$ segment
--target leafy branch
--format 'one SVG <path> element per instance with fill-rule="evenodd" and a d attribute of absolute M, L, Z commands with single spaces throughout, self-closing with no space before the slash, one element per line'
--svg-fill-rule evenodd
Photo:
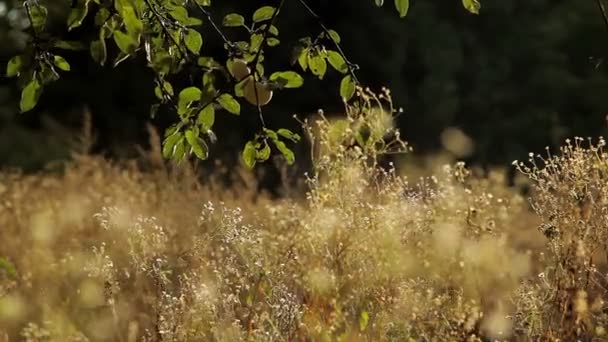
<path fill-rule="evenodd" d="M 254 90 L 259 119 L 263 128 L 267 128 L 266 127 L 260 102 L 260 98 L 258 92 L 258 87 L 256 87 L 257 78 L 261 76 L 258 71 L 256 67 L 260 56 L 264 46 L 266 44 L 271 27 L 273 26 L 277 18 L 279 12 L 285 4 L 285 0 L 281 0 L 277 8 L 276 7 L 269 22 L 266 26 L 263 32 L 262 41 L 258 50 L 251 64 L 254 66 L 254 72 L 256 76 L 254 78 Z"/>
<path fill-rule="evenodd" d="M 209 0 L 181 1 L 139 0 L 75 0 L 72 4 L 67 20 L 67 32 L 80 27 L 94 12 L 94 25 L 99 31 L 99 35 L 87 42 L 90 56 L 101 66 L 105 65 L 108 56 L 107 41 L 112 40 L 119 50 L 112 64 L 114 66 L 144 50 L 148 65 L 156 75 L 154 93 L 160 101 L 152 105 L 151 116 L 163 105 L 170 105 L 177 113 L 179 121 L 166 130 L 163 145 L 163 156 L 179 161 L 191 152 L 202 160 L 208 157 L 207 143 L 203 138 L 214 140 L 213 127 L 216 109 L 222 109 L 231 114 L 240 115 L 241 105 L 235 97 L 242 98 L 256 107 L 262 129 L 246 145 L 241 155 L 247 166 L 252 167 L 258 161 L 266 161 L 270 155 L 270 142 L 292 164 L 295 158 L 293 153 L 286 145 L 286 141 L 297 142 L 301 137 L 283 127 L 275 131 L 267 127 L 261 108 L 271 102 L 273 91 L 301 87 L 305 79 L 295 70 L 276 71 L 265 77 L 264 60 L 266 49 L 280 44 L 279 29 L 275 24 L 287 1 L 279 0 L 277 7 L 262 6 L 253 13 L 251 26 L 245 25 L 245 17 L 237 13 L 226 14 L 222 22 L 223 27 L 245 28 L 250 40 L 231 41 L 212 17 Z M 24 6 L 31 25 L 33 47 L 14 57 L 8 62 L 6 76 L 18 77 L 21 88 L 20 110 L 25 113 L 35 107 L 46 84 L 59 78 L 57 70 L 70 71 L 70 64 L 62 57 L 50 52 L 51 48 L 74 49 L 83 44 L 49 38 L 45 28 L 47 9 L 37 0 L 24 0 Z M 314 76 L 323 79 L 329 65 L 344 76 L 340 83 L 339 92 L 344 102 L 349 101 L 361 86 L 356 74 L 359 66 L 348 59 L 340 43 L 340 35 L 326 26 L 320 15 L 313 10 L 306 0 L 297 0 L 322 30 L 315 39 L 308 37 L 300 39 L 297 60 L 303 71 L 310 70 Z M 201 55 L 203 40 L 200 32 L 191 27 L 204 24 L 201 19 L 190 16 L 190 12 L 197 9 L 202 13 L 223 42 L 227 55 L 225 60 L 215 61 L 212 57 Z M 177 74 L 186 75 L 190 81 L 188 86 L 177 92 L 168 79 Z M 409 11 L 409 0 L 394 0 L 395 6 L 402 18 Z M 477 14 L 480 7 L 478 0 L 461 0 L 465 9 Z M 324 39 L 330 40 L 336 51 L 327 49 L 323 44 Z M 601 7 L 607 27 L 608 21 L 601 1 L 597 0 Z M 201 71 L 203 76 L 201 86 L 195 80 Z M 382 6 L 385 1 L 375 0 L 376 6 Z M 219 83 L 218 75 L 224 76 L 226 81 Z"/>
<path fill-rule="evenodd" d="M 159 13 L 155 7 L 151 2 L 151 0 L 144 0 L 146 5 L 151 11 L 163 29 L 165 35 L 169 37 L 180 53 L 187 61 L 189 57 L 186 50 L 185 52 L 181 45 L 173 36 L 169 28 L 167 27 L 166 22 L 167 19 L 160 13 Z"/>
<path fill-rule="evenodd" d="M 194 3 L 195 3 L 197 7 L 206 17 L 209 22 L 212 26 L 212 27 L 223 41 L 230 51 L 232 52 L 236 51 L 241 52 L 243 51 L 231 41 L 226 36 L 215 22 L 212 17 L 210 12 L 204 8 L 204 6 L 195 1 Z"/>
<path fill-rule="evenodd" d="M 360 83 L 355 73 L 355 71 L 359 69 L 358 65 L 353 63 L 349 60 L 341 47 L 340 43 L 335 39 L 334 34 L 327 28 L 322 19 L 306 2 L 305 0 L 298 0 L 300 3 L 317 22 L 317 23 L 330 40 L 332 41 L 335 46 L 337 51 L 345 61 L 347 67 L 352 78 L 356 84 L 360 84 Z"/>

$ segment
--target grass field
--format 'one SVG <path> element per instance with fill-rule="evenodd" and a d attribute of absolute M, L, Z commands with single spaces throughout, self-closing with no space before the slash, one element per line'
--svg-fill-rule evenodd
<path fill-rule="evenodd" d="M 233 186 L 225 187 L 210 174 L 199 178 L 188 165 L 168 168 L 161 165 L 158 148 L 151 150 L 145 171 L 132 163 L 111 163 L 95 156 L 80 155 L 60 170 L 27 175 L 6 171 L 0 177 L 0 341 L 490 341 L 600 341 L 606 336 L 608 201 L 608 156 L 603 152 L 604 142 L 568 141 L 555 155 L 531 156 L 529 161 L 514 164 L 520 170 L 516 186 L 508 186 L 503 169 L 479 175 L 458 162 L 436 163 L 424 168 L 398 164 L 396 168 L 378 169 L 383 154 L 410 150 L 381 115 L 362 115 L 350 112 L 341 123 L 322 119 L 304 124 L 313 144 L 314 168 L 300 189 L 290 189 L 295 194 L 275 200 L 258 191 L 249 171 L 233 170 Z M 362 124 L 371 132 L 362 147 L 350 148 L 343 142 L 355 136 Z"/>

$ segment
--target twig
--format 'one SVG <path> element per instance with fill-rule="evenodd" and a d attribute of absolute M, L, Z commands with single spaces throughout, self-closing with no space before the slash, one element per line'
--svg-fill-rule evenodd
<path fill-rule="evenodd" d="M 56 78 L 60 77 L 50 60 L 51 56 L 47 50 L 41 47 L 41 40 L 34 24 L 31 7 L 30 0 L 25 0 L 23 4 L 24 8 L 25 8 L 30 25 L 32 33 L 33 44 L 36 54 L 36 60 L 42 61 L 40 63 L 45 63 Z M 42 66 L 40 65 L 36 65 L 35 70 L 41 70 Z M 35 4 L 35 6 L 40 6 L 39 4 Z"/>
<path fill-rule="evenodd" d="M 285 0 L 281 0 L 278 7 L 275 10 L 271 18 L 270 17 L 270 22 L 265 28 L 263 32 L 263 36 L 262 41 L 253 61 L 252 62 L 253 65 L 257 64 L 257 62 L 261 53 L 263 47 L 268 37 L 268 34 L 271 28 L 274 24 L 276 19 L 279 12 L 282 8 L 285 2 Z"/>
<path fill-rule="evenodd" d="M 38 37 L 38 32 L 36 31 L 36 27 L 34 26 L 34 22 L 31 11 L 31 5 L 29 2 L 29 0 L 25 0 L 24 3 L 24 7 L 25 7 L 29 22 L 32 29 L 34 41 L 36 45 L 37 44 L 39 40 Z"/>
<path fill-rule="evenodd" d="M 205 15 L 207 19 L 211 24 L 213 28 L 217 33 L 223 41 L 225 45 L 227 45 L 231 50 L 236 51 L 242 52 L 242 49 L 241 49 L 233 42 L 226 37 L 226 36 L 215 22 L 211 16 L 211 13 L 207 10 L 203 6 L 196 2 L 195 3 L 196 5 L 199 10 Z"/>
<path fill-rule="evenodd" d="M 359 68 L 358 65 L 351 62 L 350 61 L 345 54 L 340 45 L 333 37 L 330 33 L 329 29 L 324 24 L 321 17 L 307 4 L 305 0 L 298 0 L 302 5 L 317 22 L 318 24 L 324 32 L 334 44 L 338 52 L 344 60 L 347 65 L 349 72 L 355 83 L 360 84 L 360 83 L 355 73 L 355 71 Z"/>
<path fill-rule="evenodd" d="M 258 50 L 252 62 L 254 70 L 254 91 L 256 99 L 256 102 L 258 113 L 262 127 L 266 129 L 266 127 L 259 99 L 257 87 L 256 88 L 257 78 L 258 74 L 256 66 L 264 46 L 268 38 L 268 35 L 272 26 L 273 26 L 275 22 L 279 12 L 282 8 L 286 0 L 281 0 L 278 6 L 275 10 L 269 22 L 264 29 L 263 34 L 262 40 Z"/>
<path fill-rule="evenodd" d="M 166 19 L 161 15 L 150 1 L 151 0 L 143 0 L 150 9 L 155 17 L 162 27 L 164 32 L 165 32 L 165 35 L 169 36 L 173 43 L 175 45 L 182 56 L 184 58 L 187 60 L 189 59 L 189 55 L 183 50 L 181 46 L 175 39 L 171 34 L 171 33 L 165 22 Z"/>
<path fill-rule="evenodd" d="M 596 0 L 596 2 L 599 8 L 602 15 L 603 20 L 606 27 L 608 30 L 608 15 L 606 11 L 606 9 L 602 1 L 603 0 Z"/>

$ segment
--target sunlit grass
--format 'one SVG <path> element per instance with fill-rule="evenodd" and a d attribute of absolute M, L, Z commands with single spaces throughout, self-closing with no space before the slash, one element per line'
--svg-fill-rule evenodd
<path fill-rule="evenodd" d="M 608 223 L 606 201 L 607 159 L 601 144 L 584 148 L 581 141 L 567 144 L 559 156 L 543 158 L 542 165 L 517 164 L 533 188 L 528 200 L 518 188 L 507 186 L 504 172 L 497 170 L 480 176 L 457 161 L 446 160 L 412 171 L 406 163 L 395 169 L 383 159 L 387 156 L 411 151 L 384 115 L 393 111 L 387 92 L 379 96 L 362 90 L 363 112 L 349 106 L 344 122 L 325 119 L 322 115 L 302 123 L 312 143 L 313 169 L 308 175 L 306 197 L 271 199 L 257 192 L 246 170 L 234 171 L 236 184 L 226 189 L 211 175 L 199 179 L 189 166 L 165 168 L 152 150 L 145 172 L 133 164 L 113 164 L 95 156 L 79 155 L 60 172 L 30 175 L 3 173 L 0 180 L 0 340 L 59 341 L 242 341 L 369 341 L 587 340 L 605 335 L 605 264 Z M 456 157 L 469 153 L 474 144 L 461 132 L 452 129 L 442 138 Z"/>

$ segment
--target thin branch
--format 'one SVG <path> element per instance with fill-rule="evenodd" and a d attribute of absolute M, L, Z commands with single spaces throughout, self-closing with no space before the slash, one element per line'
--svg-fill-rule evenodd
<path fill-rule="evenodd" d="M 37 43 L 38 41 L 38 34 L 34 25 L 34 22 L 31 11 L 31 5 L 28 0 L 27 0 L 25 1 L 24 2 L 24 7 L 25 7 L 29 22 L 32 29 L 34 41 Z"/>
<path fill-rule="evenodd" d="M 262 127 L 266 128 L 265 122 L 263 116 L 263 114 L 260 103 L 257 89 L 256 85 L 258 81 L 257 80 L 258 72 L 256 66 L 264 46 L 266 43 L 271 28 L 275 22 L 279 12 L 285 4 L 285 0 L 281 0 L 278 6 L 275 10 L 264 30 L 262 40 L 259 48 L 252 62 L 254 70 L 254 76 L 253 81 L 254 91 L 256 99 L 256 102 L 258 113 Z"/>
<path fill-rule="evenodd" d="M 42 54 L 43 52 L 40 46 L 41 40 L 34 24 L 31 7 L 30 0 L 25 0 L 23 4 L 26 11 L 27 15 L 30 25 L 32 33 L 33 43 L 35 49 L 38 54 Z M 37 6 L 41 6 L 36 4 L 35 4 Z"/>
<path fill-rule="evenodd" d="M 178 107 L 178 106 L 175 100 L 175 97 L 172 95 L 165 89 L 164 84 L 165 81 L 157 74 L 156 76 L 156 80 L 157 84 L 160 89 L 163 96 L 164 97 L 169 100 L 169 101 L 173 108 L 177 111 Z"/>
<path fill-rule="evenodd" d="M 45 48 L 41 47 L 41 43 L 42 41 L 39 35 L 34 24 L 34 20 L 32 14 L 32 10 L 30 0 L 25 0 L 23 4 L 24 8 L 25 8 L 30 25 L 32 33 L 33 44 L 36 54 L 36 59 L 43 63 L 47 65 L 55 78 L 58 79 L 60 76 L 55 69 L 54 65 L 50 60 L 51 55 L 49 53 Z M 40 65 L 35 65 L 35 71 L 37 71 L 43 67 Z M 41 6 L 38 4 L 33 4 L 36 6 Z"/>
<path fill-rule="evenodd" d="M 254 67 L 258 60 L 261 53 L 263 47 L 266 42 L 271 28 L 274 24 L 276 19 L 279 12 L 282 8 L 285 2 L 285 0 L 281 0 L 278 7 L 275 10 L 271 18 L 270 17 L 270 22 L 265 28 L 263 32 L 263 36 L 262 41 L 253 61 Z"/>
<path fill-rule="evenodd" d="M 241 50 L 235 43 L 228 39 L 215 22 L 212 17 L 210 12 L 197 2 L 195 2 L 196 5 L 199 10 L 205 15 L 207 19 L 211 24 L 213 28 L 217 33 L 223 41 L 225 45 L 227 45 L 231 50 L 236 51 L 242 52 L 242 48 Z"/>
<path fill-rule="evenodd" d="M 596 2 L 599 8 L 602 15 L 603 20 L 606 27 L 608 30 L 608 15 L 606 11 L 606 9 L 602 1 L 603 0 L 596 0 Z"/>
<path fill-rule="evenodd" d="M 189 56 L 186 51 L 183 50 L 181 46 L 175 39 L 171 34 L 171 33 L 165 22 L 166 19 L 164 18 L 162 14 L 160 14 L 154 6 L 150 1 L 151 0 L 143 0 L 150 9 L 155 17 L 162 27 L 164 32 L 165 32 L 165 35 L 169 36 L 173 43 L 175 45 L 182 56 L 184 58 L 189 61 Z"/>
<path fill-rule="evenodd" d="M 305 0 L 298 0 L 301 4 L 308 12 L 317 22 L 320 27 L 333 43 L 336 47 L 337 51 L 345 61 L 349 70 L 349 72 L 354 81 L 358 84 L 360 83 L 356 75 L 355 76 L 355 71 L 359 68 L 358 65 L 351 62 L 350 61 L 345 54 L 340 45 L 333 37 L 330 33 L 330 31 L 325 25 L 321 17 L 307 4 Z"/>

